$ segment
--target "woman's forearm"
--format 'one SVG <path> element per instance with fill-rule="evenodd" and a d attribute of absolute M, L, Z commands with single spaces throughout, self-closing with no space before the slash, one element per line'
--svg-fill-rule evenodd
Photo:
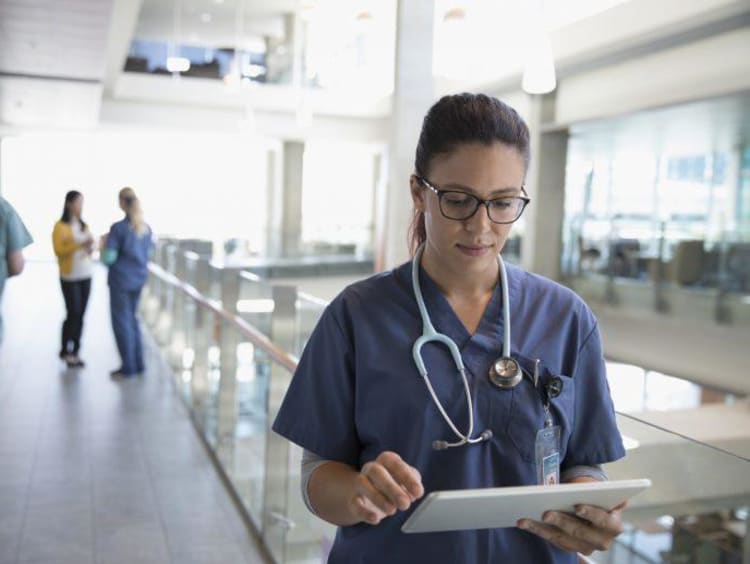
<path fill-rule="evenodd" d="M 352 525 L 362 521 L 355 511 L 354 502 L 356 487 L 356 483 L 359 478 L 359 472 L 350 466 L 341 462 L 327 461 L 313 471 L 308 484 L 308 493 L 310 502 L 318 516 L 331 523 L 340 526 Z"/>

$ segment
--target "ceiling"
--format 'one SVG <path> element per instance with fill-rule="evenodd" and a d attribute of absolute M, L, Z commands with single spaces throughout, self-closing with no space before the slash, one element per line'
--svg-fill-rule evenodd
<path fill-rule="evenodd" d="M 103 80 L 106 74 L 110 23 L 115 0 L 0 0 L 0 123 L 29 126 L 56 125 L 77 127 L 96 124 L 101 99 Z"/>
<path fill-rule="evenodd" d="M 105 68 L 105 55 L 112 4 L 111 0 L 0 0 L 0 74 L 5 75 L 17 75 L 40 78 L 58 78 L 93 81 L 101 81 Z"/>

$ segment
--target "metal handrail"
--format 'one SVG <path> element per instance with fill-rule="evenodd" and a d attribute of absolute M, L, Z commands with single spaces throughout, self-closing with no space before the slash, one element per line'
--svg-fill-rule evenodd
<path fill-rule="evenodd" d="M 293 373 L 297 366 L 297 360 L 276 345 L 266 336 L 253 326 L 239 316 L 224 309 L 219 300 L 213 300 L 202 295 L 197 289 L 181 280 L 158 265 L 151 262 L 149 266 L 149 271 L 162 281 L 182 291 L 200 306 L 205 308 L 235 327 L 241 335 L 247 339 L 254 345 L 262 349 L 274 360 Z"/>
<path fill-rule="evenodd" d="M 328 301 L 305 292 L 299 292 L 299 290 L 297 294 L 299 299 L 301 299 L 305 301 L 324 308 L 330 305 Z"/>

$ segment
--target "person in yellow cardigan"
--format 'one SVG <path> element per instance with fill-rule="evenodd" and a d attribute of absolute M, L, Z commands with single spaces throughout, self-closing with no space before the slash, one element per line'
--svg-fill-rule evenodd
<path fill-rule="evenodd" d="M 83 319 L 89 297 L 91 287 L 92 267 L 91 254 L 93 250 L 94 239 L 82 217 L 83 197 L 80 192 L 73 190 L 66 193 L 62 218 L 54 225 L 53 236 L 54 251 L 58 259 L 62 291 L 67 311 L 67 315 L 62 326 L 61 348 L 59 354 L 69 367 L 81 367 L 85 364 L 78 355 L 80 347 L 80 340 L 83 327 Z"/>

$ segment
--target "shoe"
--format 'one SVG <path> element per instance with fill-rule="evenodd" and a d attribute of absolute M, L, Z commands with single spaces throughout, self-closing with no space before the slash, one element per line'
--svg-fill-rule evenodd
<path fill-rule="evenodd" d="M 111 379 L 116 381 L 133 378 L 137 375 L 134 374 L 126 374 L 119 371 L 115 371 L 110 374 Z"/>
<path fill-rule="evenodd" d="M 112 371 L 110 371 L 110 376 L 113 376 L 117 374 L 121 374 L 122 372 L 122 368 L 119 368 Z"/>
<path fill-rule="evenodd" d="M 75 355 L 68 354 L 64 356 L 63 360 L 64 360 L 68 368 L 76 368 L 84 366 L 84 363 Z"/>
<path fill-rule="evenodd" d="M 68 367 L 77 368 L 86 366 L 85 365 L 85 363 L 76 355 L 71 355 L 67 358 L 66 359 L 66 363 Z"/>

